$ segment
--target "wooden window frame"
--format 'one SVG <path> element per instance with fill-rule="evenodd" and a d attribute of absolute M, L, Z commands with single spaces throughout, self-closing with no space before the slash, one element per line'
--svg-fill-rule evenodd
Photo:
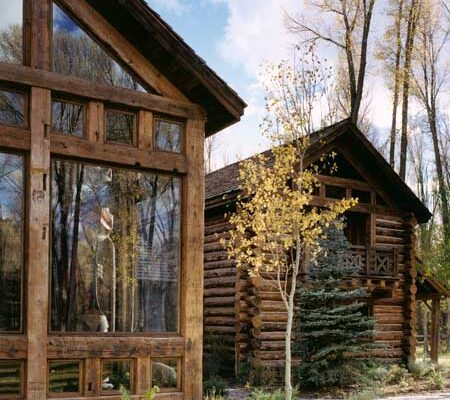
<path fill-rule="evenodd" d="M 50 337 L 84 337 L 94 339 L 103 340 L 106 338 L 141 338 L 145 337 L 150 338 L 178 338 L 182 333 L 182 314 L 184 303 L 182 296 L 184 269 L 182 257 L 184 232 L 185 228 L 182 223 L 185 217 L 185 209 L 183 205 L 185 196 L 185 176 L 173 173 L 161 172 L 124 165 L 117 163 L 95 162 L 74 156 L 68 157 L 62 157 L 59 155 L 51 154 L 50 161 L 49 187 L 50 199 L 52 199 L 53 192 L 52 177 L 53 176 L 52 163 L 55 160 L 66 161 L 95 167 L 114 168 L 128 171 L 155 174 L 172 178 L 178 179 L 180 184 L 179 198 L 180 202 L 179 216 L 180 224 L 178 246 L 178 252 L 179 258 L 177 282 L 177 303 L 178 307 L 177 318 L 177 330 L 172 332 L 161 332 L 157 331 L 147 332 L 103 332 L 73 331 L 59 332 L 51 330 L 51 318 L 48 319 L 48 333 Z M 51 314 L 51 303 L 52 299 L 51 292 L 52 285 L 51 268 L 49 268 L 49 300 L 48 309 L 49 317 Z M 51 244 L 52 236 L 49 232 L 49 238 L 50 244 L 49 249 L 49 259 L 51 263 L 51 252 L 52 248 Z M 49 220 L 51 224 L 51 207 L 49 210 Z M 92 348 L 96 348 L 93 344 Z M 116 145 L 121 147 L 121 144 Z M 86 352 L 87 356 L 90 353 Z"/>
<path fill-rule="evenodd" d="M 186 149 L 186 122 L 166 115 L 155 114 L 153 117 L 153 131 L 152 144 L 152 148 L 156 151 L 164 153 L 177 154 L 184 154 Z M 181 127 L 180 148 L 178 152 L 158 148 L 156 143 L 157 139 L 156 126 L 158 121 L 162 122 L 166 122 L 170 123 L 175 124 Z"/>
<path fill-rule="evenodd" d="M 88 365 L 98 365 L 103 358 L 133 359 L 140 362 L 153 357 L 182 360 L 178 366 L 183 392 L 171 394 L 175 398 L 200 398 L 202 393 L 201 380 L 202 331 L 199 323 L 202 313 L 202 250 L 204 177 L 203 172 L 203 148 L 206 114 L 201 107 L 191 102 L 136 49 L 95 10 L 85 0 L 60 0 L 56 2 L 90 33 L 101 40 L 102 45 L 113 50 L 117 61 L 121 61 L 147 85 L 154 88 L 158 94 L 143 93 L 55 73 L 51 71 L 52 2 L 48 0 L 24 0 L 23 25 L 24 50 L 23 65 L 0 62 L 0 82 L 27 90 L 27 126 L 21 127 L 0 125 L 0 147 L 17 154 L 25 154 L 25 206 L 24 220 L 25 260 L 23 272 L 22 334 L 1 335 L 0 357 L 22 362 L 23 398 L 48 398 L 48 359 L 81 359 Z M 178 333 L 167 334 L 102 336 L 53 335 L 48 330 L 49 313 L 49 233 L 50 199 L 49 195 L 50 161 L 51 157 L 73 159 L 78 161 L 175 175 L 181 177 L 180 220 L 180 243 Z M 51 133 L 51 93 L 57 93 L 64 97 L 85 98 L 88 105 L 86 137 L 81 138 Z M 138 110 L 136 147 L 103 143 L 103 107 L 111 103 Z M 184 154 L 156 151 L 153 147 L 153 117 L 157 113 L 184 120 Z M 83 393 L 101 397 L 100 383 L 85 372 L 94 386 L 92 390 L 82 387 Z M 135 376 L 136 391 L 142 389 L 142 377 Z M 141 116 L 147 123 L 141 125 Z"/>
<path fill-rule="evenodd" d="M 128 357 L 124 358 L 102 358 L 100 361 L 100 394 L 103 396 L 110 396 L 121 395 L 119 390 L 106 391 L 102 388 L 103 376 L 103 367 L 105 362 L 122 362 L 126 361 L 130 362 L 130 385 L 129 394 L 133 396 L 136 392 L 136 375 L 137 377 L 136 368 L 136 359 Z"/>
<path fill-rule="evenodd" d="M 65 137 L 76 137 L 80 139 L 87 139 L 87 131 L 88 109 L 89 103 L 84 100 L 80 99 L 72 98 L 69 96 L 65 96 L 56 94 L 51 97 L 52 106 L 51 115 L 50 131 L 52 135 L 57 135 Z M 53 123 L 53 102 L 65 103 L 74 105 L 83 106 L 83 125 L 82 136 L 77 136 L 62 132 L 55 131 L 52 129 Z"/>
<path fill-rule="evenodd" d="M 67 3 L 63 0 L 51 0 L 50 20 L 52 36 L 50 53 L 52 70 L 53 70 L 53 4 L 55 4 L 72 19 L 87 36 L 101 49 L 128 74 L 134 79 L 135 79 L 140 86 L 149 93 L 155 93 L 155 90 L 144 81 L 128 66 L 119 58 L 114 55 L 114 51 L 108 46 L 102 43 L 102 42 L 85 24 L 72 10 L 67 7 Z M 116 87 L 115 85 L 111 85 L 112 87 Z"/>
<path fill-rule="evenodd" d="M 20 324 L 18 331 L 0 331 L 0 341 L 2 335 L 10 336 L 23 335 L 26 328 L 25 323 L 27 318 L 26 301 L 26 291 L 28 270 L 27 265 L 27 256 L 26 251 L 28 243 L 27 240 L 28 235 L 27 234 L 29 227 L 27 222 L 28 210 L 28 201 L 27 203 L 28 195 L 28 155 L 18 149 L 13 149 L 0 147 L 0 153 L 20 156 L 23 162 L 22 167 L 22 188 L 23 190 L 22 205 L 21 241 L 22 263 L 20 276 L 21 280 L 20 307 Z"/>
<path fill-rule="evenodd" d="M 83 397 L 84 395 L 84 374 L 85 370 L 84 365 L 84 361 L 81 359 L 48 359 L 47 370 L 48 379 L 47 384 L 47 394 L 48 398 L 62 398 Z M 50 392 L 50 364 L 51 362 L 61 363 L 65 362 L 69 362 L 78 363 L 79 368 L 78 378 L 79 392 L 62 392 L 58 393 L 54 392 Z"/>
<path fill-rule="evenodd" d="M 14 83 L 2 82 L 0 85 L 0 91 L 3 91 L 18 94 L 23 96 L 24 110 L 23 108 L 24 121 L 23 125 L 18 125 L 2 123 L 0 121 L 0 126 L 5 127 L 20 129 L 29 130 L 29 111 L 30 113 L 29 106 L 29 92 L 28 87 L 15 84 Z M 14 65 L 16 64 L 11 64 Z"/>
<path fill-rule="evenodd" d="M 171 360 L 177 361 L 177 384 L 176 388 L 160 388 L 160 393 L 175 393 L 182 392 L 182 359 L 178 357 L 154 357 L 150 359 L 150 387 L 153 387 L 153 362 L 173 361 Z"/>
<path fill-rule="evenodd" d="M 0 359 L 0 364 L 7 362 L 15 362 L 19 363 L 19 371 L 20 389 L 20 393 L 17 395 L 6 395 L 0 394 L 0 400 L 19 400 L 24 399 L 25 391 L 26 376 L 25 375 L 25 361 L 21 359 Z"/>
<path fill-rule="evenodd" d="M 104 143 L 109 145 L 118 146 L 134 147 L 134 148 L 138 147 L 138 140 L 139 122 L 139 111 L 128 108 L 118 105 L 112 105 L 104 104 L 104 126 L 103 139 Z M 107 135 L 107 116 L 108 112 L 121 113 L 119 114 L 133 115 L 133 129 L 131 137 L 131 143 L 125 143 L 108 140 Z"/>

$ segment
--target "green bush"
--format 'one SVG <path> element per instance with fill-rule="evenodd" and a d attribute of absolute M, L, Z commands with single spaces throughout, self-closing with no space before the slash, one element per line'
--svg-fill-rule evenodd
<path fill-rule="evenodd" d="M 415 362 L 417 363 L 410 363 L 408 367 L 409 371 L 415 380 L 420 380 L 428 376 L 429 376 L 433 369 L 433 366 L 429 363 L 419 363 Z"/>
<path fill-rule="evenodd" d="M 388 371 L 387 375 L 385 380 L 387 384 L 399 384 L 403 383 L 407 380 L 408 376 L 408 370 L 405 368 L 399 365 L 393 365 Z"/>
<path fill-rule="evenodd" d="M 226 393 L 227 384 L 223 378 L 219 376 L 212 376 L 203 382 L 203 391 L 204 395 L 209 396 L 224 396 Z"/>
<path fill-rule="evenodd" d="M 444 389 L 445 385 L 444 377 L 443 376 L 442 372 L 439 367 L 435 367 L 433 366 L 430 371 L 428 375 L 430 385 L 434 388 L 432 389 L 440 390 Z"/>

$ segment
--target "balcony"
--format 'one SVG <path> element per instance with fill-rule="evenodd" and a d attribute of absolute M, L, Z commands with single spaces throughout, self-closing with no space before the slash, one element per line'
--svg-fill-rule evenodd
<path fill-rule="evenodd" d="M 382 294 L 386 296 L 387 292 L 392 296 L 398 285 L 398 248 L 373 247 L 361 246 L 357 246 L 353 245 L 346 255 L 345 260 L 346 266 L 356 267 L 360 272 L 359 278 L 349 278 L 353 285 L 361 285 L 361 279 L 363 282 L 363 286 L 367 287 L 368 291 L 373 294 Z"/>

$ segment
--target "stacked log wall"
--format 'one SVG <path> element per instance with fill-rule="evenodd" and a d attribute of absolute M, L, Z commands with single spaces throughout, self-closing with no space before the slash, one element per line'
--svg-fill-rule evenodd
<path fill-rule="evenodd" d="M 226 252 L 220 244 L 220 237 L 226 236 L 231 227 L 222 215 L 207 218 L 205 230 L 205 292 L 204 296 L 205 332 L 205 354 L 210 353 L 213 346 L 220 342 L 223 358 L 229 365 L 229 374 L 237 373 L 242 364 L 249 362 L 254 366 L 266 368 L 277 368 L 282 366 L 284 361 L 284 332 L 287 316 L 280 294 L 267 277 L 251 278 L 236 269 L 235 260 L 229 260 Z M 394 287 L 392 294 L 375 295 L 371 298 L 372 312 L 376 322 L 375 340 L 381 347 L 377 351 L 378 358 L 395 363 L 410 361 L 413 357 L 415 305 L 414 233 L 414 224 L 405 217 L 387 214 L 375 214 L 373 231 L 375 239 L 371 242 L 378 248 L 398 249 L 398 280 L 392 283 Z M 212 345 L 207 342 L 212 339 Z"/>
<path fill-rule="evenodd" d="M 406 217 L 389 214 L 377 214 L 375 217 L 375 244 L 377 248 L 383 247 L 388 249 L 392 249 L 396 248 L 398 252 L 398 281 L 394 283 L 394 289 L 391 296 L 375 298 L 373 302 L 373 313 L 376 323 L 376 332 L 375 336 L 376 342 L 386 349 L 379 351 L 380 358 L 397 363 L 405 361 L 406 353 L 405 343 L 410 341 L 406 336 L 411 333 L 407 328 L 406 310 L 407 306 L 407 294 L 411 289 L 409 276 L 410 276 L 414 267 L 411 263 L 411 251 L 414 250 L 415 243 L 411 243 L 411 227 Z"/>
<path fill-rule="evenodd" d="M 238 321 L 236 317 L 238 314 L 236 308 L 237 298 L 240 297 L 236 288 L 239 283 L 235 262 L 229 259 L 226 251 L 220 243 L 220 238 L 226 236 L 231 226 L 222 215 L 211 218 L 207 218 L 205 222 L 204 255 L 204 353 L 205 361 L 209 356 L 212 361 L 216 362 L 221 374 L 228 376 L 233 376 L 235 372 L 236 358 L 236 334 Z"/>

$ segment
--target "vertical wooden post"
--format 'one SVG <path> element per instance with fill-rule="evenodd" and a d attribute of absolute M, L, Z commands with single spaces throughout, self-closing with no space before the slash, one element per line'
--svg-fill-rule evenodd
<path fill-rule="evenodd" d="M 183 287 L 182 294 L 182 334 L 186 338 L 184 364 L 182 380 L 185 400 L 193 399 L 198 400 L 202 399 L 202 365 L 203 319 L 203 251 L 204 229 L 204 148 L 205 120 L 188 120 L 186 127 L 186 154 L 188 161 L 189 169 L 184 181 L 184 200 L 182 224 L 183 235 L 182 260 L 182 283 Z"/>
<path fill-rule="evenodd" d="M 29 230 L 28 243 L 28 276 L 27 307 L 27 331 L 28 345 L 27 368 L 27 399 L 39 400 L 47 398 L 47 343 L 49 295 L 48 287 L 49 267 L 49 229 L 50 191 L 50 142 L 49 138 L 51 93 L 47 90 L 38 88 L 31 88 L 31 144 L 28 181 L 28 226 Z"/>
<path fill-rule="evenodd" d="M 438 363 L 439 346 L 440 310 L 440 302 L 439 298 L 435 297 L 432 299 L 431 322 L 431 351 L 430 358 L 433 363 Z"/>
<path fill-rule="evenodd" d="M 32 87 L 30 95 L 30 119 L 31 141 L 28 180 L 28 225 L 27 271 L 28 275 L 27 284 L 26 331 L 28 343 L 26 382 L 26 399 L 43 400 L 47 398 L 47 345 L 49 294 L 48 284 L 49 272 L 49 229 L 50 191 L 50 126 L 51 94 L 49 90 Z M 25 38 L 27 42 L 25 60 L 27 64 L 34 68 L 50 70 L 51 66 L 51 0 L 27 0 L 24 7 L 25 15 Z"/>
<path fill-rule="evenodd" d="M 417 221 L 413 215 L 409 215 L 406 221 L 409 224 L 405 237 L 407 241 L 405 245 L 404 277 L 405 281 L 404 288 L 404 328 L 403 351 L 403 360 L 406 365 L 415 361 L 416 337 L 416 291 L 417 293 L 416 278 L 417 274 L 416 267 L 416 252 L 415 254 L 416 241 L 415 226 L 417 225 Z"/>
<path fill-rule="evenodd" d="M 104 107 L 103 103 L 92 101 L 88 103 L 86 115 L 87 115 L 86 128 L 86 136 L 88 140 L 94 143 L 103 143 L 104 139 Z"/>

